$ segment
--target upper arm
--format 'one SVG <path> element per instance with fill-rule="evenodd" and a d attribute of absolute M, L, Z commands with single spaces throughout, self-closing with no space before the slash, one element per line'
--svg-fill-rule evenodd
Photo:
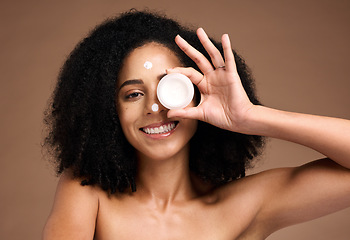
<path fill-rule="evenodd" d="M 266 229 L 271 233 L 281 228 L 320 217 L 340 210 L 350 206 L 350 170 L 339 165 L 328 159 L 317 160 L 299 167 L 273 170 L 269 173 L 264 174 L 265 176 L 264 184 L 267 189 L 262 205 L 261 210 L 257 217 Z"/>
<path fill-rule="evenodd" d="M 94 187 L 81 185 L 79 180 L 73 178 L 68 174 L 64 173 L 61 177 L 58 184 L 53 207 L 43 232 L 43 239 L 93 239 L 95 230 L 95 226 L 98 210 L 98 196 Z"/>

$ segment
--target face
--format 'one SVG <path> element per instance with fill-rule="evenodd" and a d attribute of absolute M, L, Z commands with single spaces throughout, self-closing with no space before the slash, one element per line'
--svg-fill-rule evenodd
<path fill-rule="evenodd" d="M 147 157 L 156 160 L 166 159 L 183 154 L 188 154 L 189 146 L 189 141 L 195 133 L 197 126 L 197 121 L 188 119 L 171 119 L 167 118 L 167 109 L 160 104 L 157 98 L 156 91 L 158 83 L 163 76 L 166 75 L 166 69 L 181 66 L 181 62 L 171 50 L 157 43 L 149 43 L 141 47 L 134 49 L 125 59 L 118 77 L 117 92 L 116 100 L 117 110 L 122 128 L 125 135 L 130 144 L 135 148 L 140 157 Z M 194 101 L 190 104 L 194 107 Z M 154 106 L 158 104 L 158 109 Z"/>

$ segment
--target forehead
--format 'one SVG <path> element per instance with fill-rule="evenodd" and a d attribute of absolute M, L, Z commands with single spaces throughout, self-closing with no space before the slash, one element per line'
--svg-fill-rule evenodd
<path fill-rule="evenodd" d="M 150 74 L 160 74 L 165 73 L 165 69 L 176 67 L 182 65 L 179 59 L 173 51 L 163 45 L 156 43 L 148 43 L 131 51 L 129 55 L 124 59 L 122 67 L 120 70 L 118 78 L 119 78 L 119 85 L 124 81 L 130 79 L 139 79 Z"/>
<path fill-rule="evenodd" d="M 129 55 L 124 59 L 123 66 L 127 65 L 128 64 L 141 64 L 143 67 L 146 61 L 153 64 L 151 65 L 165 63 L 164 61 L 168 62 L 170 61 L 174 61 L 178 63 L 180 63 L 179 59 L 174 52 L 167 47 L 161 44 L 151 42 L 153 43 L 148 43 L 131 51 Z"/>

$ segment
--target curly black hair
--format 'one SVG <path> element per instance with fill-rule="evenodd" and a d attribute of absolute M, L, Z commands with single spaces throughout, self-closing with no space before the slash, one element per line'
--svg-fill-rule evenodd
<path fill-rule="evenodd" d="M 179 34 L 209 59 L 208 55 L 199 40 L 194 30 L 181 26 L 177 22 L 158 13 L 147 11 L 138 11 L 133 9 L 115 18 L 108 19 L 96 28 L 76 46 L 67 59 L 60 72 L 57 84 L 48 107 L 45 112 L 44 121 L 49 130 L 43 144 L 50 149 L 54 156 L 58 175 L 67 169 L 72 170 L 74 176 L 83 179 L 82 185 L 98 185 L 104 190 L 112 194 L 118 191 L 123 192 L 128 188 L 136 192 L 135 176 L 137 172 L 137 163 L 135 151 L 126 139 L 122 131 L 116 109 L 115 101 L 117 77 L 126 56 L 134 49 L 154 41 L 167 47 L 177 55 L 184 66 L 192 67 L 198 70 L 196 64 L 181 51 L 174 41 L 175 36 Z M 251 165 L 251 160 L 260 153 L 264 143 L 264 138 L 260 136 L 247 135 L 223 130 L 203 122 L 199 122 L 198 129 L 190 142 L 190 170 L 204 180 L 217 186 L 245 176 L 245 169 Z M 237 69 L 245 89 L 252 103 L 259 104 L 254 88 L 254 82 L 249 69 L 242 58 L 234 51 Z M 221 45 L 212 39 L 216 47 L 223 53 Z"/>

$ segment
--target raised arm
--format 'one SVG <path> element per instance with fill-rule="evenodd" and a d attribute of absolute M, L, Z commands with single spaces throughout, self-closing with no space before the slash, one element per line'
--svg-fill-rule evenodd
<path fill-rule="evenodd" d="M 180 37 L 175 38 L 178 46 L 192 59 L 196 62 L 201 72 L 188 68 L 177 68 L 169 70 L 169 72 L 180 72 L 188 76 L 198 87 L 201 93 L 201 103 L 197 107 L 178 110 L 172 110 L 168 112 L 168 117 L 195 118 L 209 123 L 221 128 L 246 134 L 259 135 L 286 140 L 309 147 L 325 155 L 327 159 L 312 162 L 299 167 L 272 170 L 252 177 L 262 190 L 259 196 L 261 205 L 256 217 L 258 223 L 264 234 L 268 234 L 282 227 L 309 220 L 350 206 L 350 120 L 295 113 L 277 110 L 262 106 L 253 105 L 249 100 L 242 86 L 235 64 L 228 36 L 223 34 L 222 41 L 224 52 L 224 58 L 210 41 L 203 29 L 198 29 L 197 35 L 211 58 L 212 64 L 199 52 Z"/>
<path fill-rule="evenodd" d="M 46 240 L 68 240 L 66 239 L 92 240 L 94 236 L 96 219 L 98 210 L 98 197 L 92 186 L 81 186 L 79 181 L 77 179 L 73 179 L 69 174 L 65 173 L 61 177 L 58 184 L 53 208 L 43 232 L 43 239 Z"/>
<path fill-rule="evenodd" d="M 200 40 L 210 56 L 214 66 L 200 53 L 179 36 L 176 39 L 177 44 L 188 56 L 194 60 L 202 72 L 201 73 L 191 68 L 176 68 L 167 71 L 170 72 L 180 72 L 188 76 L 198 87 L 202 95 L 202 103 L 197 107 L 169 111 L 168 116 L 173 117 L 195 118 L 225 129 L 246 134 L 260 135 L 282 139 L 304 145 L 318 151 L 328 157 L 345 167 L 350 168 L 350 121 L 348 120 L 295 113 L 277 110 L 262 106 L 253 105 L 249 100 L 242 86 L 236 67 L 228 35 L 223 35 L 222 42 L 225 56 L 225 60 L 220 53 L 210 41 L 203 29 L 198 29 L 197 33 Z"/>

